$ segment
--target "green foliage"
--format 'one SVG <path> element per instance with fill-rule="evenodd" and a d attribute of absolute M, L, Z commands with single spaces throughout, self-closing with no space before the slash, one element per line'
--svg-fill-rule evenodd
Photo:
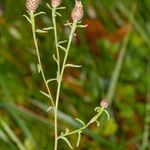
<path fill-rule="evenodd" d="M 6 127 L 10 128 L 15 138 L 17 137 L 21 144 L 29 149 L 53 149 L 53 111 L 46 112 L 50 103 L 38 90 L 46 91 L 41 78 L 37 73 L 37 63 L 34 50 L 30 26 L 22 16 L 25 12 L 24 1 L 16 0 L 15 2 L 11 0 L 1 1 L 5 13 L 0 18 L 0 118 L 5 121 Z M 94 124 L 83 132 L 80 144 L 81 149 L 116 149 L 116 144 L 118 149 L 124 150 L 134 146 L 138 149 L 137 145 L 141 145 L 145 114 L 145 107 L 148 101 L 147 94 L 149 90 L 147 87 L 149 76 L 146 71 L 148 65 L 150 44 L 149 46 L 150 37 L 149 24 L 150 17 L 149 16 L 150 9 L 149 4 L 149 0 L 135 0 L 137 7 L 136 12 L 134 16 L 133 27 L 129 40 L 120 74 L 111 107 L 109 111 L 111 119 L 108 123 L 104 114 L 98 129 Z M 80 73 L 75 69 L 70 68 L 66 69 L 61 96 L 61 104 L 59 114 L 60 131 L 65 130 L 66 126 L 73 130 L 82 126 L 81 122 L 75 120 L 72 118 L 79 118 L 85 122 L 89 122 L 90 116 L 94 116 L 93 110 L 99 103 L 99 99 L 106 96 L 112 74 L 114 70 L 123 41 L 119 36 L 117 42 L 112 43 L 107 36 L 100 36 L 96 42 L 100 55 L 95 55 L 90 48 L 90 44 L 87 39 L 87 35 L 78 29 L 77 40 L 75 38 L 71 48 L 71 52 L 69 57 L 68 64 L 81 64 Z M 128 0 L 114 1 L 87 0 L 83 2 L 85 7 L 85 18 L 88 19 L 88 6 L 92 6 L 100 22 L 105 25 L 108 35 L 116 36 L 113 32 L 118 30 L 121 25 L 117 23 L 121 21 L 125 27 L 131 16 L 132 2 Z M 45 37 L 44 34 L 46 33 L 38 34 L 39 43 L 41 51 L 41 57 L 44 69 L 47 68 L 46 77 L 53 78 L 56 71 L 56 66 L 55 62 L 51 61 L 54 48 L 53 36 L 50 32 Z M 12 139 L 1 125 L 0 128 L 0 149 L 5 150 L 17 150 L 18 146 Z M 42 1 L 42 5 L 37 10 L 46 12 L 48 16 L 42 15 L 38 16 L 37 26 L 41 29 L 47 27 L 44 31 L 50 29 L 49 26 L 52 22 L 50 18 L 50 11 L 48 11 L 44 3 L 49 1 Z M 71 16 L 65 12 L 66 15 L 58 19 L 58 29 L 60 34 L 58 38 L 65 40 L 68 34 L 68 30 L 60 24 L 65 23 L 65 20 Z M 66 12 L 70 12 L 74 4 L 73 1 L 64 0 L 62 6 L 66 6 Z M 74 147 L 77 143 L 77 137 L 68 137 Z M 49 84 L 52 89 L 52 93 L 55 94 L 55 81 Z M 60 143 L 61 149 L 68 149 L 62 140 Z M 119 18 L 117 20 L 113 18 L 114 10 L 117 14 Z M 67 43 L 60 43 L 62 47 Z"/>

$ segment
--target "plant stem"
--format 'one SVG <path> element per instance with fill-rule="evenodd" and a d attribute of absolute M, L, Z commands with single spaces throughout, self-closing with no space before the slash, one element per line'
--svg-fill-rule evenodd
<path fill-rule="evenodd" d="M 57 60 L 58 62 L 57 63 L 58 69 L 57 76 L 61 75 L 60 74 L 60 58 L 58 44 L 57 32 L 56 21 L 56 7 L 53 7 L 52 12 L 52 18 L 54 29 L 55 45 L 56 47 Z"/>
<path fill-rule="evenodd" d="M 55 143 L 54 150 L 57 150 L 58 140 L 58 129 L 57 116 L 58 106 L 60 94 L 60 91 L 62 79 L 64 72 L 67 59 L 69 51 L 71 44 L 72 39 L 74 35 L 75 29 L 76 31 L 77 23 L 78 22 L 74 21 L 71 29 L 71 33 L 70 34 L 68 43 L 66 51 L 64 58 L 63 63 L 60 74 L 59 75 L 57 78 L 59 79 L 57 79 L 58 81 L 57 92 L 56 96 L 55 109 L 55 115 L 54 113 L 55 121 Z"/>
<path fill-rule="evenodd" d="M 47 82 L 46 79 L 43 69 L 40 56 L 39 51 L 37 40 L 36 35 L 35 31 L 36 32 L 35 28 L 35 24 L 34 13 L 35 12 L 31 11 L 29 13 L 30 15 L 31 23 L 33 38 L 34 42 L 37 56 L 38 60 L 38 64 L 40 68 L 40 73 L 41 71 L 42 77 L 44 82 L 49 96 L 52 104 L 52 106 L 54 106 L 54 102 L 52 96 Z"/>

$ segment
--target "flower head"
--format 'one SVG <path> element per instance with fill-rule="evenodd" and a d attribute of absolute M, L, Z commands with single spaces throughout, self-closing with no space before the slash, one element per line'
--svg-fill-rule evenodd
<path fill-rule="evenodd" d="M 104 108 L 107 108 L 109 104 L 109 101 L 107 99 L 103 99 L 100 103 L 100 106 Z"/>
<path fill-rule="evenodd" d="M 82 18 L 84 13 L 83 10 L 83 6 L 81 2 L 82 1 L 76 0 L 75 7 L 73 8 L 71 16 L 73 21 L 80 21 Z"/>
<path fill-rule="evenodd" d="M 39 0 L 27 0 L 26 3 L 26 7 L 28 11 L 33 11 L 34 12 L 37 8 L 39 4 Z"/>
<path fill-rule="evenodd" d="M 62 0 L 51 0 L 51 3 L 52 7 L 57 7 L 61 4 Z"/>

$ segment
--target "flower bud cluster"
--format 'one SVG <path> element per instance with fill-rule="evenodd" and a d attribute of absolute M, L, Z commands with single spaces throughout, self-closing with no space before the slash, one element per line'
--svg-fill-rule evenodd
<path fill-rule="evenodd" d="M 76 1 L 75 7 L 73 9 L 71 15 L 73 21 L 80 21 L 82 18 L 84 13 L 83 10 L 83 6 L 81 2 L 82 1 Z"/>
<path fill-rule="evenodd" d="M 39 0 L 27 0 L 26 3 L 26 7 L 28 11 L 33 11 L 34 13 L 37 8 L 39 4 Z"/>

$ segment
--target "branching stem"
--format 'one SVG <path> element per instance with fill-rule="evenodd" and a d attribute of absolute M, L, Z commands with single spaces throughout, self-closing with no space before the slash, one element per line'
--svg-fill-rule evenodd
<path fill-rule="evenodd" d="M 57 117 L 58 107 L 60 94 L 60 90 L 63 76 L 64 72 L 67 59 L 69 51 L 71 44 L 74 34 L 75 31 L 77 26 L 77 22 L 75 21 L 74 21 L 72 26 L 71 28 L 71 32 L 70 34 L 68 43 L 66 51 L 64 58 L 62 67 L 60 73 L 57 78 L 58 78 L 58 82 L 57 91 L 56 98 L 55 107 L 54 111 L 55 109 L 55 115 L 54 113 L 55 119 L 55 143 L 54 150 L 57 150 L 58 140 L 58 128 Z"/>
<path fill-rule="evenodd" d="M 43 69 L 40 56 L 39 51 L 37 40 L 36 35 L 35 31 L 36 33 L 35 24 L 34 13 L 35 12 L 31 11 L 29 13 L 31 21 L 31 25 L 32 29 L 33 38 L 35 46 L 37 56 L 38 60 L 38 66 L 39 64 L 41 74 L 45 85 L 49 96 L 52 104 L 52 106 L 54 106 L 54 102 L 52 96 L 47 82 L 46 79 Z"/>

